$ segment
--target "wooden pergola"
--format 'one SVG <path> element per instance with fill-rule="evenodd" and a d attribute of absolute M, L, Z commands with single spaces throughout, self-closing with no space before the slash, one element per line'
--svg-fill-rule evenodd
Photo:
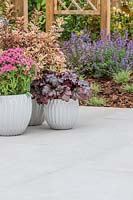
<path fill-rule="evenodd" d="M 55 16 L 58 15 L 74 15 L 72 14 L 79 15 L 97 15 L 101 16 L 101 31 L 105 31 L 106 29 L 106 33 L 109 34 L 110 32 L 110 0 L 86 0 L 86 4 L 84 4 L 81 8 L 81 6 L 77 0 L 71 0 L 71 1 L 70 5 L 66 7 L 62 0 L 46 0 L 46 31 L 48 31 L 55 20 Z M 15 5 L 16 11 L 17 9 L 18 16 L 25 16 L 25 26 L 27 25 L 28 19 L 28 0 L 13 0 Z"/>

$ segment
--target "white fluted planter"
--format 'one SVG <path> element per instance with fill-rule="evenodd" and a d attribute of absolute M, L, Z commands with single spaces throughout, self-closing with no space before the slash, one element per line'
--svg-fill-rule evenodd
<path fill-rule="evenodd" d="M 30 121 L 29 126 L 37 126 L 41 125 L 44 121 L 44 105 L 40 105 L 36 102 L 37 101 L 33 99 L 32 102 L 32 113 Z"/>
<path fill-rule="evenodd" d="M 0 135 L 3 136 L 11 136 L 23 134 L 26 129 L 29 123 L 31 116 L 32 108 L 32 104 L 31 97 L 26 95 L 27 94 L 23 94 L 21 95 L 14 95 L 4 96 L 0 96 Z"/>
<path fill-rule="evenodd" d="M 45 119 L 50 127 L 50 128 L 54 129 L 58 129 L 58 130 L 62 129 L 63 130 L 72 129 L 76 124 L 78 117 L 79 104 L 78 100 L 76 101 L 75 101 L 71 99 L 70 100 L 69 102 L 66 102 L 62 100 L 58 99 L 50 100 L 48 104 L 44 106 Z"/>

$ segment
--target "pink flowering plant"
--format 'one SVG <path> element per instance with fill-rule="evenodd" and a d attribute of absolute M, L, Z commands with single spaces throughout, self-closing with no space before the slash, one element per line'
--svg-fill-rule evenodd
<path fill-rule="evenodd" d="M 37 65 L 32 59 L 26 56 L 23 49 L 21 48 L 15 48 L 13 49 L 9 49 L 5 51 L 2 52 L 0 56 L 0 95 L 2 96 L 24 94 L 29 92 L 30 90 L 30 85 L 36 74 L 38 70 L 38 66 Z"/>

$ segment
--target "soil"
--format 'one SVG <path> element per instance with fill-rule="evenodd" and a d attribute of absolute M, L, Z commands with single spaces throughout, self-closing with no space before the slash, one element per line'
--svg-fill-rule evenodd
<path fill-rule="evenodd" d="M 101 86 L 101 90 L 99 94 L 96 96 L 102 98 L 106 101 L 106 105 L 103 106 L 107 107 L 111 107 L 128 108 L 133 108 L 133 93 L 131 93 L 127 92 L 122 89 L 122 85 L 120 84 L 115 83 L 113 80 L 98 79 L 90 78 L 89 81 L 91 83 L 97 83 Z M 133 79 L 132 81 L 129 83 L 133 83 Z"/>

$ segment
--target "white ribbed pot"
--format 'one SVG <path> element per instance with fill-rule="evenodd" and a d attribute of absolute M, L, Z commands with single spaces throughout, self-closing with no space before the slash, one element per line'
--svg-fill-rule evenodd
<path fill-rule="evenodd" d="M 59 130 L 61 129 L 63 130 L 72 129 L 76 124 L 78 117 L 79 104 L 78 100 L 76 101 L 75 101 L 71 99 L 70 100 L 69 102 L 66 102 L 62 100 L 58 99 L 50 100 L 48 104 L 44 106 L 44 109 L 45 119 L 50 127 L 50 128 Z"/>
<path fill-rule="evenodd" d="M 0 135 L 3 136 L 13 136 L 23 134 L 26 129 L 29 123 L 31 116 L 32 108 L 32 104 L 31 97 L 26 95 L 27 94 L 24 94 L 20 95 L 14 95 L 4 96 L 0 96 Z"/>
<path fill-rule="evenodd" d="M 44 105 L 40 105 L 36 102 L 37 101 L 33 99 L 32 102 L 32 113 L 30 121 L 29 126 L 37 126 L 41 125 L 44 121 Z"/>

